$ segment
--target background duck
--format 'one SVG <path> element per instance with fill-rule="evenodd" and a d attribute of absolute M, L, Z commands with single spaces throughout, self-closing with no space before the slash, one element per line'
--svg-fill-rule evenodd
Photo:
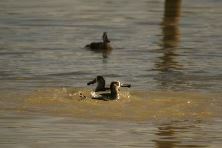
<path fill-rule="evenodd" d="M 93 42 L 89 44 L 88 43 L 85 47 L 95 52 L 102 52 L 103 54 L 103 56 L 104 58 L 109 57 L 107 56 L 111 53 L 112 49 L 110 42 L 111 42 L 108 38 L 107 33 L 105 32 L 103 32 L 102 38 L 103 42 Z"/>
<path fill-rule="evenodd" d="M 109 40 L 106 32 L 104 32 L 102 36 L 102 38 L 103 42 L 93 42 L 85 46 L 86 47 L 92 49 L 98 50 L 111 49 L 112 48 L 110 44 L 111 41 Z"/>

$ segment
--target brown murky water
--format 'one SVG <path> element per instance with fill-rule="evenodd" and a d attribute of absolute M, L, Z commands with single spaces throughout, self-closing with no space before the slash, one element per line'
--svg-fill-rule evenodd
<path fill-rule="evenodd" d="M 0 0 L 0 147 L 8 148 L 15 147 L 104 147 L 149 147 L 153 148 L 200 147 L 218 148 L 222 146 L 222 131 L 221 127 L 222 119 L 221 113 L 222 109 L 221 93 L 222 85 L 222 54 L 221 50 L 222 4 L 221 0 L 186 0 L 182 1 L 144 0 L 140 1 L 126 0 L 115 1 L 103 0 L 57 0 L 51 1 L 17 0 Z M 115 80 L 132 84 L 132 88 L 120 90 L 120 100 L 106 102 L 79 98 L 79 92 L 89 96 L 93 86 L 86 86 L 87 81 L 94 79 L 96 75 L 104 75 L 108 83 Z M 82 48 L 91 41 L 99 41 L 103 31 L 107 31 L 113 47 L 111 52 L 95 52 Z"/>
<path fill-rule="evenodd" d="M 222 124 L 221 107 L 222 103 L 221 99 L 221 94 L 199 93 L 194 92 L 156 91 L 145 91 L 122 90 L 120 94 L 120 99 L 116 101 L 101 101 L 89 99 L 83 99 L 79 97 L 79 93 L 83 93 L 89 97 L 91 89 L 81 88 L 52 88 L 48 89 L 44 88 L 25 95 L 13 94 L 6 92 L 2 96 L 0 100 L 1 104 L 0 116 L 0 145 L 3 147 L 155 147 L 159 148 L 172 147 L 220 147 L 222 138 L 221 122 Z"/>

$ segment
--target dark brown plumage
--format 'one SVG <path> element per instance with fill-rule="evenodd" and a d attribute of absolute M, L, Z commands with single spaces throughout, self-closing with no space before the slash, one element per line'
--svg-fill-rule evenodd
<path fill-rule="evenodd" d="M 110 44 L 110 40 L 109 40 L 106 32 L 104 32 L 102 38 L 103 42 L 93 42 L 85 46 L 86 47 L 91 49 L 100 50 L 104 50 L 112 48 Z"/>

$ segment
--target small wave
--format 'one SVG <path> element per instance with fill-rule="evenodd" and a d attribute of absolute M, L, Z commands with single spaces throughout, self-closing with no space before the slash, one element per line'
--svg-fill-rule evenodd
<path fill-rule="evenodd" d="M 0 56 L 11 55 L 19 56 L 20 55 L 29 54 L 33 54 L 33 52 L 0 52 Z"/>
<path fill-rule="evenodd" d="M 78 71 L 74 72 L 70 72 L 58 73 L 49 74 L 46 76 L 66 76 L 75 75 L 73 76 L 77 75 L 75 76 L 85 75 L 89 73 Z"/>

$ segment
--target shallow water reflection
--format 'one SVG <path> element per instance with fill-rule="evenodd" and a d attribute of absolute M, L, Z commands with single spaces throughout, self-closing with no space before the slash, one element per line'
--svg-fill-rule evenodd
<path fill-rule="evenodd" d="M 79 119 L 77 120 L 72 118 L 47 116 L 35 113 L 18 113 L 2 112 L 1 110 L 0 127 L 1 132 L 0 135 L 0 147 L 10 148 L 11 147 L 46 147 L 50 148 L 57 147 L 65 147 L 69 148 L 74 147 L 109 147 L 107 148 L 119 147 L 123 148 L 128 147 L 172 148 L 195 147 L 207 147 L 214 146 L 219 147 L 222 145 L 221 140 L 221 130 L 215 131 L 215 126 L 210 122 L 193 121 L 167 122 L 139 123 L 131 122 L 85 120 Z M 221 124 L 222 120 L 215 120 L 214 123 Z"/>
<path fill-rule="evenodd" d="M 192 140 L 190 136 L 189 139 L 187 136 L 190 134 L 189 132 L 194 131 L 194 133 L 202 129 L 197 127 L 199 126 L 194 124 L 187 124 L 186 121 L 184 122 L 174 122 L 166 124 L 163 124 L 158 127 L 156 132 L 157 140 L 154 140 L 156 148 L 166 148 L 185 147 L 207 147 L 207 145 L 203 143 L 206 141 L 202 141 L 200 138 L 200 141 L 196 141 L 196 139 L 194 136 Z M 200 136 L 202 135 L 197 135 Z M 188 138 L 187 140 L 186 137 Z M 198 122 L 196 123 L 198 124 Z"/>
<path fill-rule="evenodd" d="M 177 59 L 179 55 L 177 50 L 179 50 L 178 45 L 179 47 L 181 33 L 180 32 L 179 22 L 181 14 L 181 5 L 182 1 L 180 0 L 165 0 L 163 19 L 161 26 L 162 26 L 162 37 L 163 35 L 161 47 L 163 47 L 158 51 L 163 55 L 159 57 L 155 64 L 155 69 L 159 71 L 159 75 L 155 78 L 160 82 L 160 88 L 171 89 L 181 84 L 185 84 L 187 83 L 181 81 L 182 79 L 177 77 L 183 75 L 182 69 L 183 69 L 182 63 L 179 63 L 178 59 Z"/>

